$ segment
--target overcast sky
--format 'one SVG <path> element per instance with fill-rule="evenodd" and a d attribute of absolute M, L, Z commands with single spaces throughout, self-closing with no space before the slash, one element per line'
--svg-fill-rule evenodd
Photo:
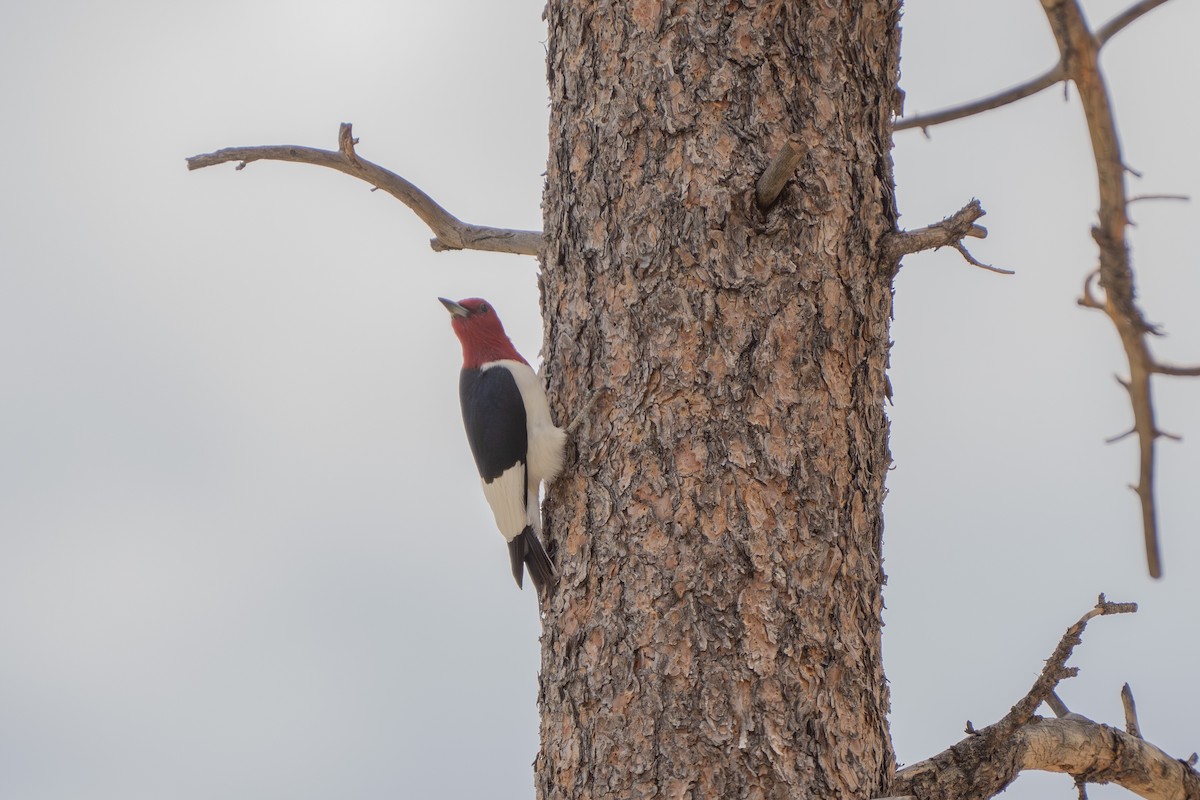
<path fill-rule="evenodd" d="M 444 797 L 531 798 L 539 628 L 533 594 L 517 591 L 474 474 L 456 406 L 459 351 L 437 297 L 488 296 L 531 360 L 540 345 L 535 262 L 527 257 L 430 251 L 427 230 L 399 203 L 341 174 L 272 162 L 187 173 L 183 157 L 232 145 L 291 143 L 334 148 L 338 122 L 353 121 L 362 155 L 406 175 L 466 221 L 538 229 L 547 118 L 541 2 L 172 2 L 59 0 L 0 4 L 0 611 L 0 798 L 42 800 Z M 966 266 L 953 250 L 908 258 L 895 286 L 893 456 L 886 513 L 886 656 L 897 758 L 911 764 L 960 739 L 964 722 L 991 723 L 1025 692 L 1064 629 L 1104 593 L 1142 603 L 1139 615 L 1094 621 L 1074 661 L 1084 672 L 1059 690 L 1075 712 L 1119 723 L 1119 686 L 1132 683 L 1146 736 L 1180 758 L 1200 748 L 1200 508 L 1200 381 L 1161 378 L 1155 385 L 1162 427 L 1186 439 L 1160 446 L 1158 489 L 1167 579 L 1147 578 L 1135 495 L 1136 444 L 1102 442 L 1130 426 L 1119 343 L 1104 316 L 1075 306 L 1084 275 L 1094 267 L 1095 178 L 1080 108 L 1058 89 L 983 117 L 897 138 L 896 170 L 903 225 L 919 227 L 980 197 L 991 236 L 973 246 L 977 258 L 1018 271 L 1006 278 Z M 1195 38 L 1200 4 L 1174 0 L 1114 39 L 1104 55 L 1128 163 L 1143 173 L 1132 193 L 1200 193 Z M 975 97 L 1041 73 L 1058 55 L 1038 2 L 913 1 L 904 16 L 903 87 L 912 113 Z M 1200 362 L 1198 204 L 1148 202 L 1134 206 L 1133 256 L 1146 315 L 1171 335 L 1152 344 L 1164 360 Z M 1022 778 L 1009 797 L 1073 797 L 1069 778 Z M 1122 9 L 1124 2 L 1087 2 L 1096 23 Z"/>

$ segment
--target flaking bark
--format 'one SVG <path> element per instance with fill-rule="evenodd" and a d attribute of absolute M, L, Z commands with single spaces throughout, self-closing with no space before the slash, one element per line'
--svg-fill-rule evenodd
<path fill-rule="evenodd" d="M 741 797 L 873 797 L 885 794 L 895 766 L 886 728 L 888 701 L 880 654 L 882 500 L 889 457 L 884 409 L 894 257 L 883 242 L 895 228 L 889 122 L 898 104 L 899 3 L 582 3 L 551 0 L 547 8 L 551 110 L 549 163 L 544 204 L 543 304 L 548 325 L 543 349 L 558 419 L 567 419 L 602 387 L 611 387 L 578 441 L 577 462 L 555 486 L 546 505 L 547 527 L 562 579 L 546 610 L 541 681 L 542 747 L 536 763 L 538 798 Z M 790 135 L 807 145 L 808 159 L 771 209 L 760 213 L 754 195 L 758 177 Z"/>

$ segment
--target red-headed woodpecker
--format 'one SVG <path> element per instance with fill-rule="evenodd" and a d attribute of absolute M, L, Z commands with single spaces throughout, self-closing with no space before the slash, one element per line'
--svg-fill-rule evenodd
<path fill-rule="evenodd" d="M 452 327 L 462 346 L 463 366 L 460 377 L 460 401 L 468 441 L 482 480 L 483 491 L 499 529 L 508 543 L 513 576 L 520 588 L 525 565 L 539 593 L 555 579 L 555 569 L 540 540 L 539 485 L 554 479 L 562 469 L 567 433 L 553 424 L 542 381 L 512 344 L 491 304 L 476 297 L 457 302 L 438 298 L 450 313 Z"/>

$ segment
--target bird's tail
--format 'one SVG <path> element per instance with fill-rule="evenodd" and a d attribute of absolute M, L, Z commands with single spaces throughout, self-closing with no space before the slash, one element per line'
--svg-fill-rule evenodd
<path fill-rule="evenodd" d="M 540 541 L 531 526 L 526 526 L 522 532 L 508 543 L 512 573 L 519 587 L 522 587 L 524 568 L 527 566 L 535 588 L 540 594 L 556 581 L 557 574 L 553 564 Z"/>

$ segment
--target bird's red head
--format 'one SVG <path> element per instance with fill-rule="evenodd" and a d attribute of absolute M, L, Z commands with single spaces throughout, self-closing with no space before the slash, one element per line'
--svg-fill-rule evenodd
<path fill-rule="evenodd" d="M 451 323 L 463 349 L 463 369 L 475 369 L 485 363 L 506 359 L 527 363 L 515 349 L 491 304 L 481 298 L 469 298 L 457 302 L 442 298 L 438 298 L 452 316 Z"/>

